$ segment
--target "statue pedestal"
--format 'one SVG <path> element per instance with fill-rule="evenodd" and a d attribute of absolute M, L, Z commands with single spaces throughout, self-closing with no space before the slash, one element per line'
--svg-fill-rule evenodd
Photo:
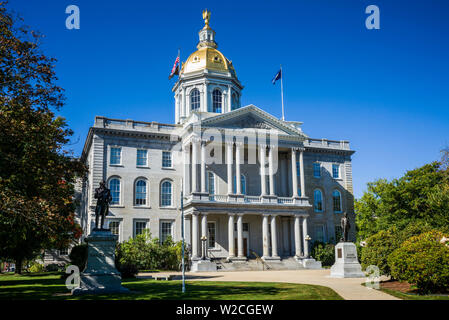
<path fill-rule="evenodd" d="M 72 290 L 72 295 L 89 294 L 118 293 L 128 293 L 130 290 L 121 286 L 121 275 L 115 266 L 115 252 L 116 242 L 118 237 L 107 230 L 94 230 L 86 239 L 88 246 L 88 256 L 85 270 L 80 274 L 80 287 Z"/>
<path fill-rule="evenodd" d="M 215 272 L 217 271 L 217 267 L 216 263 L 211 261 L 208 259 L 204 260 L 193 260 L 191 266 L 191 272 Z"/>
<path fill-rule="evenodd" d="M 339 242 L 335 247 L 335 262 L 331 269 L 331 277 L 338 278 L 356 278 L 365 277 L 365 275 L 362 271 L 361 266 L 357 258 L 357 252 L 355 244 L 351 242 Z"/>

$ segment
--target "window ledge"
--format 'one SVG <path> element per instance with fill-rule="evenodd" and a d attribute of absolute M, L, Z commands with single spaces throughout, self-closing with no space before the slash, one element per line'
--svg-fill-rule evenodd
<path fill-rule="evenodd" d="M 109 205 L 110 208 L 125 208 L 125 206 L 123 205 Z"/>
<path fill-rule="evenodd" d="M 343 178 L 333 178 L 334 180 L 339 181 L 343 181 Z"/>
<path fill-rule="evenodd" d="M 124 167 L 124 165 L 122 164 L 109 164 L 109 166 L 114 167 Z"/>
<path fill-rule="evenodd" d="M 151 168 L 149 166 L 141 165 L 136 165 L 136 168 L 149 169 Z"/>
<path fill-rule="evenodd" d="M 175 168 L 171 167 L 161 167 L 162 170 L 175 170 Z"/>
<path fill-rule="evenodd" d="M 172 206 L 161 206 L 158 208 L 163 209 L 171 209 L 169 210 L 178 209 L 176 207 Z"/>
<path fill-rule="evenodd" d="M 134 204 L 133 209 L 151 209 L 151 206 L 141 206 L 135 205 Z"/>

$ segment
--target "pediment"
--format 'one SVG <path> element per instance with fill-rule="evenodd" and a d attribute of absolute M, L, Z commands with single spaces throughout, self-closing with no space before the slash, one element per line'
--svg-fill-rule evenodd
<path fill-rule="evenodd" d="M 301 130 L 283 121 L 278 119 L 253 105 L 251 105 L 233 111 L 208 118 L 201 121 L 202 127 L 208 127 L 228 129 L 257 129 L 274 130 L 277 134 L 288 135 L 305 136 Z"/>

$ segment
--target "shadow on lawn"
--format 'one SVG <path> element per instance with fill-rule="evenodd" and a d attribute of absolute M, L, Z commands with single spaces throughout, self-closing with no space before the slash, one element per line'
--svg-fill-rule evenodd
<path fill-rule="evenodd" d="M 88 295 L 79 297 L 81 299 L 121 299 L 138 300 L 142 299 L 165 300 L 171 300 L 184 299 L 189 300 L 193 299 L 197 300 L 214 299 L 229 299 L 232 295 L 232 299 L 255 299 L 259 296 L 264 296 L 265 300 L 269 296 L 275 296 L 282 292 L 282 288 L 278 288 L 266 285 L 258 287 L 251 283 L 230 285 L 229 281 L 223 285 L 215 283 L 211 284 L 206 283 L 186 283 L 186 294 L 181 293 L 181 282 L 177 281 L 169 282 L 165 281 L 137 282 L 134 280 L 128 279 L 124 281 L 123 285 L 132 291 L 132 294 L 99 295 L 95 296 Z"/>

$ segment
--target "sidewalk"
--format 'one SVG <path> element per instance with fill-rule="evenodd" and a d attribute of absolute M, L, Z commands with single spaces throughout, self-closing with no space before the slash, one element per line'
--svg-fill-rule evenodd
<path fill-rule="evenodd" d="M 274 270 L 264 271 L 242 271 L 230 272 L 186 273 L 186 280 L 205 281 L 230 281 L 279 282 L 309 284 L 325 286 L 331 288 L 346 300 L 399 300 L 399 299 L 375 289 L 370 289 L 360 284 L 365 282 L 365 278 L 330 278 L 330 269 L 324 269 L 322 270 L 286 270 L 278 271 Z M 179 280 L 180 272 L 163 272 L 159 274 L 165 274 L 176 275 Z M 139 277 L 143 277 L 152 275 L 152 273 L 139 273 Z"/>

